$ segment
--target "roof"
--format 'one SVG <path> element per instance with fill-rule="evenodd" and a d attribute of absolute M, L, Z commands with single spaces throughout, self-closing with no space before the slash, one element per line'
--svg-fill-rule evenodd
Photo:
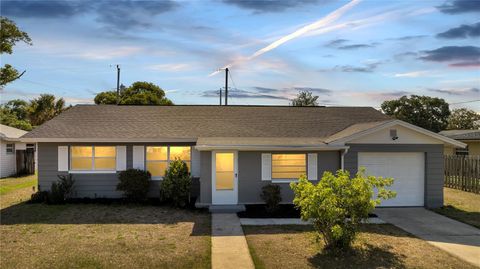
<path fill-rule="evenodd" d="M 476 129 L 478 130 L 453 130 L 441 131 L 440 134 L 453 139 L 458 140 L 480 140 L 480 130 Z"/>
<path fill-rule="evenodd" d="M 301 138 L 307 138 L 326 139 L 336 133 L 356 124 L 389 120 L 389 117 L 370 107 L 298 107 L 276 106 L 127 106 L 105 105 L 78 105 L 71 108 L 22 137 L 29 138 L 44 139 L 53 138 L 61 140 L 66 139 L 118 140 L 179 139 L 195 141 L 200 137 L 216 137 Z"/>
<path fill-rule="evenodd" d="M 1 124 L 0 125 L 0 138 L 4 140 L 16 140 L 27 133 L 26 131 L 15 128 Z"/>

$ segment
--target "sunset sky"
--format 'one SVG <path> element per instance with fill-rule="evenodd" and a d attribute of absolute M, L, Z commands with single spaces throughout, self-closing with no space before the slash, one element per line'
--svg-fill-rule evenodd
<path fill-rule="evenodd" d="M 27 70 L 22 78 L 7 85 L 2 93 L 2 102 L 15 98 L 31 99 L 42 93 L 51 93 L 66 100 L 69 104 L 92 103 L 96 93 L 116 88 L 116 63 L 121 65 L 121 83 L 128 86 L 135 81 L 147 81 L 160 85 L 175 104 L 218 104 L 218 89 L 224 85 L 224 73 L 209 76 L 216 69 L 229 65 L 232 74 L 230 104 L 264 104 L 287 105 L 299 90 L 307 89 L 320 96 L 320 104 L 332 106 L 368 106 L 379 107 L 382 101 L 412 94 L 442 97 L 452 104 L 451 108 L 466 107 L 480 111 L 480 91 L 480 1 L 371 1 L 323 1 L 309 0 L 259 1 L 245 0 L 175 1 L 17 1 L 1 0 L 1 15 L 11 19 L 32 38 L 33 45 L 17 44 L 12 55 L 2 55 L 1 64 L 9 63 L 21 71 Z"/>

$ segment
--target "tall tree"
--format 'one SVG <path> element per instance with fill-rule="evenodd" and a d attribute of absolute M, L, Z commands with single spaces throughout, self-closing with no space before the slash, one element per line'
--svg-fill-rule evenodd
<path fill-rule="evenodd" d="M 29 45 L 32 45 L 32 42 L 30 38 L 27 33 L 20 30 L 13 21 L 5 17 L 0 17 L 0 54 L 8 53 L 9 54 L 13 54 L 13 48 L 17 42 L 23 42 Z M 0 86 L 2 87 L 11 82 L 17 79 L 20 75 L 18 71 L 15 68 L 8 64 L 6 64 L 0 68 Z"/>
<path fill-rule="evenodd" d="M 119 104 L 124 105 L 173 105 L 172 101 L 165 97 L 165 92 L 158 86 L 152 83 L 146 82 L 135 82 L 129 87 L 125 88 L 121 88 L 120 93 L 120 100 Z M 117 100 L 116 91 L 106 91 L 100 93 L 96 95 L 94 100 L 96 104 L 116 104 Z"/>
<path fill-rule="evenodd" d="M 448 118 L 450 114 L 449 106 L 444 99 L 425 96 L 411 95 L 410 97 L 404 96 L 396 100 L 384 101 L 381 106 L 384 113 L 391 116 L 434 132 L 438 132 L 445 129 L 448 123 Z"/>
<path fill-rule="evenodd" d="M 452 130 L 457 129 L 462 130 L 475 129 L 479 129 L 480 127 L 480 114 L 466 108 L 462 108 L 453 110 L 448 119 L 448 124 L 447 129 Z"/>
<path fill-rule="evenodd" d="M 318 106 L 318 104 L 317 100 L 319 97 L 320 96 L 315 96 L 309 91 L 300 91 L 297 95 L 297 97 L 292 100 L 292 106 Z"/>
<path fill-rule="evenodd" d="M 65 102 L 63 98 L 55 100 L 55 96 L 48 94 L 43 94 L 37 98 L 32 100 L 30 106 L 29 118 L 32 126 L 36 126 L 40 125 L 56 116 L 62 112 L 65 108 Z"/>
<path fill-rule="evenodd" d="M 28 103 L 22 100 L 16 99 L 17 100 L 12 100 L 0 106 L 0 118 L 1 124 L 28 131 L 32 130 L 32 127 L 28 119 L 29 107 Z"/>

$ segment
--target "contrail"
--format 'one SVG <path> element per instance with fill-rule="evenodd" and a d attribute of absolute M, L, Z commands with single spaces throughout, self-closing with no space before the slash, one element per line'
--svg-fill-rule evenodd
<path fill-rule="evenodd" d="M 352 1 L 338 9 L 332 12 L 326 16 L 321 19 L 303 27 L 283 37 L 263 48 L 257 51 L 253 54 L 242 61 L 251 60 L 267 52 L 272 50 L 285 43 L 289 41 L 299 37 L 311 31 L 319 29 L 328 25 L 336 20 L 349 10 L 359 3 L 362 0 L 352 0 Z M 239 62 L 237 61 L 229 64 L 223 67 L 222 69 L 228 68 Z M 210 74 L 209 76 L 212 76 L 220 72 L 221 69 Z"/>

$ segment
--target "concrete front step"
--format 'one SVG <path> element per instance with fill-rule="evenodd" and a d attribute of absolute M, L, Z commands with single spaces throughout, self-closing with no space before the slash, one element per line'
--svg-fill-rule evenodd
<path fill-rule="evenodd" d="M 209 211 L 212 213 L 235 213 L 243 211 L 245 211 L 245 206 L 243 205 L 210 205 L 209 207 Z"/>

